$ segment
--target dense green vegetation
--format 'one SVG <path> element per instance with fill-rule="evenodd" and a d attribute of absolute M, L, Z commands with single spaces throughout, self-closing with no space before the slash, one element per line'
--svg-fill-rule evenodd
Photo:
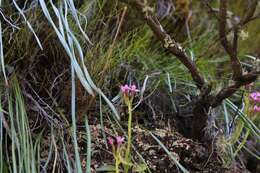
<path fill-rule="evenodd" d="M 0 57 L 1 63 L 0 98 L 0 172 L 6 173 L 67 172 L 182 172 L 237 172 L 260 172 L 259 138 L 260 139 L 259 96 L 252 97 L 252 93 L 259 94 L 260 83 L 257 78 L 249 82 L 245 82 L 235 89 L 235 93 L 225 98 L 216 106 L 209 105 L 206 109 L 205 126 L 200 132 L 205 136 L 199 138 L 194 136 L 194 110 L 203 96 L 203 88 L 210 89 L 205 95 L 209 100 L 237 82 L 234 78 L 234 69 L 230 64 L 230 55 L 223 46 L 219 31 L 220 25 L 220 7 L 222 1 L 214 0 L 193 1 L 189 0 L 128 0 L 68 0 L 48 1 L 40 0 L 14 1 L 0 0 Z M 233 40 L 236 26 L 238 39 L 237 56 L 241 63 L 243 74 L 259 73 L 260 38 L 260 3 L 256 0 L 244 1 L 242 0 L 228 1 L 225 31 L 228 41 Z M 206 85 L 200 86 L 189 71 L 167 45 L 161 43 L 149 22 L 143 18 L 147 11 L 147 16 L 157 16 L 158 21 L 170 37 L 181 45 L 189 60 L 193 63 L 205 80 Z M 131 1 L 145 3 L 145 10 L 139 11 Z M 239 24 L 251 11 L 254 12 L 247 24 Z M 122 88 L 126 83 L 129 87 Z"/>

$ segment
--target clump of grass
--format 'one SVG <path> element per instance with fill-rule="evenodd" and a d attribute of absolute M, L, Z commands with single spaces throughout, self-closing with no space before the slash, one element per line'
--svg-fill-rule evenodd
<path fill-rule="evenodd" d="M 189 91 L 193 96 L 198 94 L 187 70 L 174 58 L 160 48 L 149 28 L 136 19 L 135 12 L 130 9 L 126 10 L 125 5 L 117 1 L 87 1 L 77 2 L 72 0 L 56 1 L 40 1 L 34 5 L 35 1 L 24 3 L 0 1 L 1 15 L 5 20 L 0 21 L 0 50 L 1 72 L 4 78 L 1 78 L 0 131 L 0 172 L 39 172 L 43 171 L 58 172 L 91 172 L 91 157 L 94 152 L 91 147 L 91 132 L 89 124 L 90 114 L 100 113 L 103 138 L 107 139 L 104 128 L 104 122 L 108 117 L 104 115 L 112 115 L 115 121 L 111 121 L 114 127 L 126 136 L 125 131 L 118 122 L 120 118 L 116 103 L 111 101 L 118 93 L 118 86 L 122 83 L 134 81 L 140 86 L 143 80 L 146 93 L 152 92 L 158 88 L 169 88 L 171 94 L 178 89 L 178 91 Z M 177 33 L 187 50 L 207 80 L 216 88 L 228 82 L 230 74 L 225 64 L 228 60 L 223 51 L 219 51 L 217 33 L 214 29 L 217 21 L 202 17 L 207 13 L 200 7 L 198 2 L 191 2 L 199 11 L 195 11 L 188 31 L 178 34 L 184 28 L 181 24 L 176 22 L 174 26 L 166 21 L 166 29 Z M 221 146 L 224 159 L 234 161 L 242 149 L 247 150 L 245 143 L 249 136 L 259 139 L 259 129 L 256 124 L 259 118 L 252 119 L 247 111 L 240 110 L 232 101 L 226 100 L 219 114 L 226 116 L 218 119 L 225 127 L 227 133 L 220 142 L 227 145 Z M 250 35 L 239 45 L 240 49 L 239 55 L 245 64 L 250 68 L 251 59 L 246 56 L 249 52 L 256 54 L 258 50 L 259 34 L 256 28 L 258 21 L 247 26 L 244 31 Z M 80 115 L 76 113 L 80 110 L 77 100 L 88 95 L 83 113 L 86 138 L 87 153 L 82 154 L 79 149 Z M 183 173 L 188 171 L 171 154 L 161 141 L 151 133 L 152 138 L 158 143 Z M 231 115 L 236 113 L 238 117 L 235 121 L 236 130 L 230 129 Z M 62 96 L 64 88 L 69 88 L 69 99 L 65 100 Z M 130 158 L 131 134 L 129 141 L 127 158 Z M 150 98 L 143 90 L 141 100 Z M 33 127 L 35 117 L 42 119 Z M 46 145 L 46 138 L 49 138 L 47 149 L 39 146 Z M 47 151 L 47 158 L 40 155 Z M 259 158 L 256 153 L 250 151 L 253 156 Z M 83 94 L 79 93 L 79 87 L 83 89 Z M 10 141 L 10 148 L 4 146 Z M 83 167 L 83 160 L 86 160 L 86 167 Z M 146 163 L 140 154 L 139 159 Z M 217 6 L 218 2 L 214 1 L 213 5 Z M 180 30 L 174 29 L 177 24 Z M 234 140 L 230 142 L 230 134 Z M 132 144 L 134 152 L 138 153 Z M 81 81 L 78 88 L 77 81 Z M 223 72 L 228 74 L 222 77 Z M 244 135 L 243 141 L 239 139 Z M 214 82 L 220 78 L 220 82 Z M 40 116 L 32 116 L 37 113 Z M 73 150 L 69 147 L 73 144 Z M 64 106 L 63 102 L 69 103 Z M 62 148 L 61 155 L 59 148 Z"/>
<path fill-rule="evenodd" d="M 38 142 L 33 142 L 32 135 L 29 128 L 29 123 L 26 111 L 26 107 L 24 103 L 24 99 L 17 80 L 14 76 L 11 82 L 12 86 L 8 93 L 8 112 L 10 124 L 9 123 L 10 128 L 10 132 L 9 136 L 11 140 L 11 148 L 4 149 L 8 151 L 11 149 L 11 156 L 5 155 L 3 156 L 7 159 L 7 163 L 9 166 L 10 172 L 37 172 L 39 165 L 39 160 L 37 159 L 39 144 Z"/>

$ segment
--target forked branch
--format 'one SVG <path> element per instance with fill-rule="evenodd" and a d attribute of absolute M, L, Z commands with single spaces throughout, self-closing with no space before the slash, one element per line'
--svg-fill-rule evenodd
<path fill-rule="evenodd" d="M 260 74 L 260 72 L 252 71 L 251 73 L 247 74 L 246 74 L 242 76 L 240 81 L 236 81 L 234 84 L 224 88 L 220 90 L 214 98 L 211 104 L 212 107 L 216 107 L 221 104 L 221 103 L 224 99 L 228 98 L 233 95 L 236 91 L 238 91 L 240 87 L 247 85 L 255 81 Z"/>
<path fill-rule="evenodd" d="M 233 31 L 233 40 L 231 43 L 228 41 L 226 29 L 227 0 L 220 0 L 219 21 L 220 22 L 219 29 L 219 34 L 221 43 L 223 47 L 226 51 L 230 58 L 231 62 L 231 66 L 233 73 L 234 84 L 229 86 L 222 89 L 214 96 L 211 95 L 211 86 L 206 83 L 204 78 L 202 77 L 193 61 L 189 58 L 182 47 L 174 40 L 176 39 L 170 37 L 164 29 L 154 14 L 152 9 L 148 5 L 146 0 L 128 0 L 124 1 L 130 4 L 138 10 L 157 38 L 171 54 L 175 55 L 188 70 L 197 86 L 201 92 L 196 103 L 193 108 L 193 118 L 191 126 L 192 126 L 192 138 L 203 141 L 204 134 L 204 130 L 207 125 L 208 112 L 210 109 L 210 107 L 216 107 L 220 105 L 223 100 L 233 95 L 241 86 L 246 85 L 256 80 L 259 73 L 254 71 L 245 75 L 242 74 L 242 67 L 240 62 L 237 56 L 238 48 L 238 41 L 240 22 L 238 22 Z M 246 21 L 251 19 L 253 15 L 250 12 L 244 20 Z"/>
<path fill-rule="evenodd" d="M 233 45 L 229 43 L 226 33 L 226 27 L 227 9 L 227 0 L 220 0 L 219 20 L 219 31 L 220 41 L 223 47 L 226 51 L 230 57 L 231 61 L 231 66 L 233 73 L 233 77 L 235 81 L 241 80 L 240 79 L 242 75 L 242 67 L 240 62 L 237 56 L 237 44 L 238 38 L 237 40 L 238 34 L 238 26 L 235 27 L 234 32 Z"/>
<path fill-rule="evenodd" d="M 240 62 L 237 56 L 238 48 L 238 40 L 239 28 L 242 24 L 237 22 L 237 26 L 234 27 L 233 34 L 233 40 L 232 44 L 228 41 L 227 36 L 226 28 L 227 4 L 227 0 L 220 0 L 219 21 L 219 34 L 221 43 L 224 48 L 230 57 L 231 61 L 231 66 L 233 73 L 234 84 L 230 86 L 224 88 L 220 90 L 220 92 L 215 95 L 208 104 L 214 107 L 220 105 L 223 100 L 229 97 L 233 94 L 242 86 L 250 83 L 256 80 L 259 73 L 254 71 L 248 74 L 244 75 L 242 73 L 242 67 Z M 178 58 L 186 68 L 187 68 L 191 75 L 198 88 L 204 93 L 204 90 L 208 92 L 204 95 L 210 95 L 210 86 L 206 84 L 205 80 L 199 72 L 196 66 L 193 61 L 189 58 L 182 47 L 175 40 L 175 39 L 170 37 L 164 29 L 154 14 L 152 9 L 148 5 L 146 0 L 123 0 L 130 4 L 134 7 L 141 13 L 143 18 L 149 26 L 158 40 L 160 40 L 166 49 Z M 253 17 L 254 13 L 247 13 L 243 21 L 248 21 Z M 255 7 L 253 6 L 255 1 L 248 7 L 255 11 Z"/>
<path fill-rule="evenodd" d="M 252 20 L 253 18 L 254 20 L 254 14 L 256 10 L 258 2 L 258 0 L 254 0 L 250 1 L 250 3 L 248 7 L 247 12 L 245 15 L 244 19 L 241 21 L 240 25 L 242 26 L 246 24 Z"/>
<path fill-rule="evenodd" d="M 206 86 L 205 85 L 205 81 L 203 77 L 202 77 L 193 61 L 188 57 L 184 50 L 180 45 L 180 44 L 176 42 L 174 38 L 171 38 L 169 34 L 168 35 L 162 26 L 159 22 L 157 18 L 153 13 L 151 8 L 146 3 L 146 1 L 136 0 L 128 0 L 130 1 L 126 1 L 138 10 L 141 12 L 143 18 L 149 26 L 158 40 L 160 40 L 166 49 L 178 58 L 181 62 L 189 71 L 196 85 L 199 89 L 201 89 Z"/>
<path fill-rule="evenodd" d="M 238 46 L 238 38 L 239 28 L 251 20 L 254 15 L 255 9 L 256 11 L 257 2 L 254 0 L 250 3 L 249 9 L 250 11 L 246 14 L 244 19 L 240 22 L 236 24 L 235 25 L 233 29 L 233 44 L 229 43 L 228 38 L 227 40 L 226 24 L 227 4 L 227 0 L 220 0 L 219 21 L 219 33 L 220 41 L 222 45 L 230 57 L 231 61 L 231 66 L 233 73 L 234 84 L 224 88 L 220 90 L 220 91 L 214 98 L 211 105 L 214 107 L 218 106 L 225 99 L 231 96 L 242 86 L 249 84 L 253 82 L 258 78 L 259 72 L 253 71 L 247 74 L 243 75 L 242 67 L 240 61 L 237 56 L 238 49 L 237 44 Z"/>

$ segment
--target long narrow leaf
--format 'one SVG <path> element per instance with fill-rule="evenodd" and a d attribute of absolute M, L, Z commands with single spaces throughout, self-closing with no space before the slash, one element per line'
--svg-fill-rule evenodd
<path fill-rule="evenodd" d="M 3 157 L 3 117 L 4 115 L 2 111 L 1 112 L 2 108 L 2 103 L 0 98 L 0 172 L 3 172 L 3 162 L 4 164 Z"/>
<path fill-rule="evenodd" d="M 13 0 L 13 2 L 16 8 L 19 12 L 21 16 L 22 16 L 31 32 L 32 32 L 41 50 L 43 50 L 43 48 L 39 39 L 31 25 L 24 14 L 22 10 L 18 5 L 16 2 L 16 0 Z"/>
<path fill-rule="evenodd" d="M 7 79 L 6 73 L 5 70 L 5 66 L 4 57 L 3 48 L 4 50 L 3 46 L 2 31 L 2 25 L 0 20 L 0 54 L 1 68 L 3 74 L 5 79 L 5 83 L 8 84 Z"/>
<path fill-rule="evenodd" d="M 236 110 L 238 114 L 240 119 L 244 122 L 246 127 L 248 128 L 257 139 L 258 140 L 260 140 L 260 131 L 258 127 L 249 119 L 245 116 L 243 112 L 238 109 L 237 106 L 236 106 L 228 99 L 225 100 L 225 101 L 229 107 L 233 109 L 235 112 Z"/>
<path fill-rule="evenodd" d="M 86 167 L 86 173 L 90 173 L 91 171 L 91 133 L 87 117 L 86 116 L 85 124 L 86 128 L 87 140 L 87 152 Z"/>
<path fill-rule="evenodd" d="M 164 150 L 168 155 L 174 162 L 177 166 L 177 167 L 181 169 L 183 173 L 188 173 L 190 172 L 179 163 L 179 162 L 171 153 L 159 139 L 150 132 L 150 134 L 156 141 Z"/>
<path fill-rule="evenodd" d="M 77 131 L 76 122 L 76 93 L 75 78 L 75 74 L 74 69 L 72 63 L 71 66 L 71 82 L 72 86 L 71 93 L 71 103 L 72 121 L 73 138 L 74 150 L 75 154 L 76 170 L 77 173 L 82 173 L 82 170 L 80 158 L 78 148 L 77 140 L 77 136 L 76 131 Z"/>
<path fill-rule="evenodd" d="M 226 107 L 226 103 L 224 101 L 223 103 L 224 115 L 226 127 L 226 135 L 229 135 L 230 134 L 229 123 L 229 115 Z"/>
<path fill-rule="evenodd" d="M 98 94 L 100 94 L 101 95 L 112 111 L 114 115 L 118 119 L 120 119 L 118 112 L 114 106 L 111 102 L 105 95 L 94 83 L 91 79 L 83 60 L 83 55 L 81 47 L 79 43 L 74 35 L 71 31 L 68 23 L 67 16 L 67 8 L 66 1 L 64 1 L 65 10 L 65 14 L 63 16 L 61 9 L 60 9 L 59 13 L 58 10 L 54 4 L 53 5 L 52 0 L 50 1 L 54 11 L 59 21 L 59 26 L 60 30 L 57 28 L 52 19 L 45 3 L 43 0 L 39 0 L 42 9 L 45 16 L 51 24 L 55 31 L 59 39 L 65 50 L 69 56 L 71 61 L 72 62 L 78 78 L 83 86 L 88 92 L 89 93 L 93 95 L 92 87 Z M 84 75 L 83 73 L 80 66 L 77 61 L 75 57 L 74 48 L 73 44 L 75 44 L 81 60 L 81 63 L 83 67 Z M 68 41 L 66 41 L 65 36 L 64 38 L 63 31 L 65 27 L 67 33 Z"/>
<path fill-rule="evenodd" d="M 86 40 L 91 44 L 92 44 L 92 43 L 87 35 L 82 28 L 80 23 L 79 20 L 79 19 L 77 15 L 77 11 L 75 7 L 74 2 L 73 0 L 67 0 L 68 3 L 71 10 L 73 16 L 81 32 Z"/>

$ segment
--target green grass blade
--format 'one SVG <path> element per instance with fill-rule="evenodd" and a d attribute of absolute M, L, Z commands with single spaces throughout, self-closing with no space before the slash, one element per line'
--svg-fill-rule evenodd
<path fill-rule="evenodd" d="M 237 111 L 237 115 L 238 114 L 240 119 L 245 123 L 245 128 L 246 126 L 249 130 L 250 128 L 250 132 L 258 139 L 256 140 L 260 140 L 260 131 L 258 127 L 249 119 L 245 115 L 241 110 L 240 111 L 238 107 L 237 109 L 237 106 L 232 103 L 229 99 L 226 99 L 225 101 L 229 107 L 235 111 Z"/>
<path fill-rule="evenodd" d="M 85 124 L 86 128 L 87 142 L 87 151 L 86 155 L 87 153 L 86 166 L 86 173 L 90 173 L 91 171 L 91 152 L 92 154 L 91 149 L 91 133 L 87 117 L 86 116 Z"/>
<path fill-rule="evenodd" d="M 156 141 L 164 150 L 168 155 L 174 162 L 177 166 L 179 168 L 180 168 L 183 173 L 189 173 L 189 171 L 181 165 L 178 161 L 171 153 L 159 139 L 150 132 L 150 134 Z"/>
<path fill-rule="evenodd" d="M 78 149 L 77 139 L 77 135 L 76 118 L 76 93 L 75 78 L 75 74 L 74 69 L 72 63 L 71 66 L 71 82 L 72 86 L 71 91 L 71 106 L 72 118 L 72 122 L 73 140 L 74 150 L 75 154 L 76 170 L 77 173 L 82 173 L 82 169 L 81 164 L 80 157 Z"/>
<path fill-rule="evenodd" d="M 72 32 L 71 32 L 67 18 L 67 6 L 66 1 L 64 1 L 65 13 L 63 16 L 61 9 L 58 13 L 58 10 L 54 4 L 50 1 L 54 11 L 59 21 L 59 26 L 60 30 L 57 28 L 52 19 L 45 3 L 43 0 L 39 0 L 42 10 L 45 15 L 45 16 L 51 24 L 55 31 L 59 39 L 65 50 L 69 56 L 71 61 L 73 65 L 78 78 L 83 86 L 88 92 L 89 93 L 93 95 L 92 87 L 97 93 L 101 95 L 112 111 L 114 115 L 118 119 L 120 119 L 118 112 L 114 106 L 111 102 L 99 88 L 97 88 L 93 81 L 92 81 L 90 76 L 84 63 L 82 60 L 83 58 L 83 54 L 80 45 Z M 74 51 L 74 47 L 73 44 L 75 44 L 78 51 L 79 52 L 83 67 L 83 72 L 82 70 L 76 59 Z M 62 33 L 64 28 L 66 29 L 67 33 L 68 41 L 66 41 L 65 37 Z M 63 26 L 60 25 L 63 24 Z"/>
<path fill-rule="evenodd" d="M 0 20 L 0 54 L 1 68 L 3 74 L 5 79 L 5 83 L 8 84 L 7 77 L 5 70 L 4 53 L 3 52 L 4 46 L 3 45 L 3 41 L 2 36 L 3 38 L 2 31 L 2 25 Z"/>
<path fill-rule="evenodd" d="M 20 151 L 18 146 L 19 146 L 18 142 L 17 135 L 15 128 L 14 121 L 13 105 L 11 100 L 12 100 L 11 96 L 9 94 L 8 99 L 8 111 L 10 119 L 10 124 L 11 124 L 10 128 L 11 132 L 11 141 L 12 139 L 11 146 L 11 151 L 12 149 L 11 153 L 12 157 L 11 156 L 12 162 L 12 168 L 9 169 L 11 169 L 13 173 L 17 173 L 18 168 L 16 154 L 16 147 L 17 149 L 19 159 L 20 157 Z"/>
<path fill-rule="evenodd" d="M 31 25 L 24 14 L 22 9 L 20 8 L 16 2 L 16 0 L 13 0 L 13 3 L 18 11 L 19 11 L 20 14 L 23 18 L 27 25 L 29 29 L 33 34 L 41 50 L 43 50 L 43 48 L 39 39 Z"/>
<path fill-rule="evenodd" d="M 100 119 L 101 131 L 103 138 L 104 139 L 106 148 L 108 149 L 108 146 L 107 139 L 104 127 L 103 115 L 102 104 L 102 99 L 100 94 L 99 97 L 99 109 Z"/>
<path fill-rule="evenodd" d="M 3 134 L 3 117 L 4 115 L 2 110 L 1 112 L 2 108 L 2 103 L 0 98 L 0 172 L 3 172 L 3 167 L 4 163 L 3 156 L 3 137 L 4 139 Z"/>
<path fill-rule="evenodd" d="M 226 107 L 226 103 L 224 102 L 223 102 L 222 106 L 223 104 L 224 116 L 226 127 L 226 135 L 228 136 L 230 134 L 229 123 L 229 114 Z"/>
<path fill-rule="evenodd" d="M 249 149 L 249 148 L 244 145 L 243 144 L 243 149 L 245 149 L 245 151 L 246 151 L 258 160 L 260 160 L 260 155 L 255 153 Z M 239 142 L 239 144 L 240 144 L 240 143 Z"/>
<path fill-rule="evenodd" d="M 72 0 L 66 0 L 69 5 L 70 9 L 72 13 L 72 15 L 78 26 L 78 27 L 80 30 L 85 39 L 91 44 L 92 44 L 92 43 L 87 35 L 82 28 L 78 17 L 76 7 L 75 9 L 74 1 Z"/>
<path fill-rule="evenodd" d="M 62 140 L 63 150 L 63 152 L 65 159 L 67 166 L 66 164 L 67 171 L 68 173 L 72 173 L 72 170 L 71 165 L 67 151 L 67 150 L 64 143 L 63 138 L 60 140 Z"/>
<path fill-rule="evenodd" d="M 100 88 L 97 87 L 91 78 L 86 66 L 84 62 L 84 57 L 82 49 L 79 42 L 71 30 L 69 26 L 67 17 L 66 12 L 65 12 L 65 17 L 61 16 L 65 25 L 66 30 L 68 33 L 67 37 L 69 38 L 67 39 L 72 39 L 74 44 L 75 44 L 78 54 L 79 52 L 80 61 L 81 59 L 81 64 L 83 68 L 84 75 L 88 83 L 91 87 L 92 88 L 99 94 L 100 94 L 111 109 L 114 114 L 114 117 L 115 115 L 117 119 L 120 119 L 120 117 L 117 111 L 114 106 L 111 102 L 105 95 Z M 76 58 L 74 58 L 74 63 L 75 61 L 77 65 Z M 65 4 L 65 11 L 66 11 L 67 7 L 66 9 L 66 2 Z M 74 51 L 74 48 L 72 48 L 70 49 Z M 78 64 L 77 68 L 80 68 Z"/>

